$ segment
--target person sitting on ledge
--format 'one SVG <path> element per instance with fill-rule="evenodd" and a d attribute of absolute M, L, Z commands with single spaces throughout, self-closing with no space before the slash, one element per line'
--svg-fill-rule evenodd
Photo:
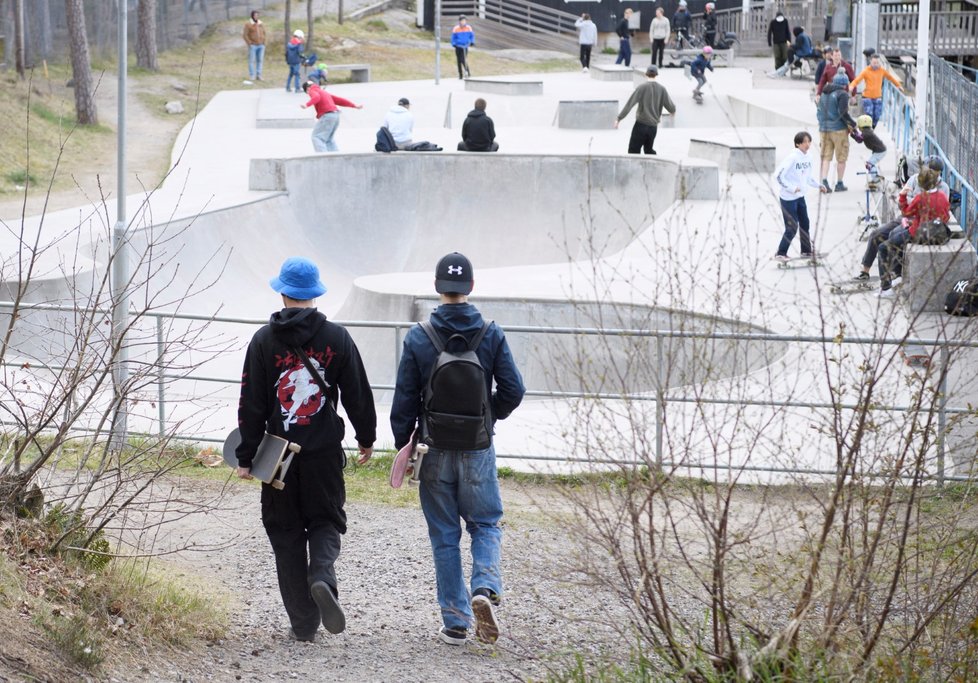
<path fill-rule="evenodd" d="M 475 101 L 473 110 L 469 112 L 462 126 L 462 142 L 458 143 L 457 151 L 484 152 L 498 152 L 499 146 L 495 141 L 495 133 L 493 121 L 485 112 L 487 104 L 484 99 L 478 97 Z"/>

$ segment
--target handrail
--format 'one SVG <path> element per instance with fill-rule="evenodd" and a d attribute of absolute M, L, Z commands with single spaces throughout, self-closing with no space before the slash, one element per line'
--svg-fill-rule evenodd
<path fill-rule="evenodd" d="M 442 16 L 463 14 L 480 21 L 495 23 L 536 33 L 545 33 L 560 36 L 571 36 L 576 34 L 577 30 L 574 23 L 579 16 L 573 14 L 522 0 L 442 0 Z"/>

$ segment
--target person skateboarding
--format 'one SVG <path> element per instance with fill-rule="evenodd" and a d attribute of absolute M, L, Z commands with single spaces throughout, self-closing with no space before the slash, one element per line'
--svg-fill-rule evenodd
<path fill-rule="evenodd" d="M 521 402 L 526 390 L 502 330 L 493 323 L 485 323 L 478 309 L 467 301 L 475 280 L 470 260 L 456 251 L 441 258 L 435 269 L 435 289 L 441 300 L 427 322 L 410 329 L 404 340 L 390 417 L 395 446 L 398 450 L 408 444 L 417 426 L 429 448 L 420 466 L 420 501 L 427 523 L 434 559 L 438 598 L 443 624 L 438 636 L 445 644 L 464 645 L 469 629 L 474 626 L 477 640 L 494 644 L 500 632 L 495 612 L 503 593 L 500 563 L 502 507 L 492 438 L 494 421 L 506 418 Z M 462 519 L 471 538 L 472 563 L 470 589 L 466 585 L 460 549 Z M 450 416 L 439 411 L 443 405 L 452 409 Z"/>
<path fill-rule="evenodd" d="M 238 416 L 241 441 L 235 452 L 238 460 L 237 477 L 250 480 L 252 461 L 266 431 L 302 447 L 285 475 L 282 490 L 263 483 L 261 490 L 262 521 L 274 553 L 280 591 L 291 626 L 288 637 L 299 641 L 314 642 L 320 623 L 334 635 L 345 630 L 345 615 L 340 605 L 334 564 L 339 554 L 341 536 L 346 530 L 344 467 L 346 458 L 343 449 L 344 423 L 334 410 L 338 396 L 354 429 L 362 465 L 370 459 L 376 435 L 376 415 L 373 397 L 358 351 L 347 330 L 327 320 L 315 307 L 316 298 L 327 292 L 314 262 L 295 256 L 284 261 L 278 276 L 269 281 L 272 289 L 282 295 L 283 309 L 271 315 L 269 323 L 256 332 L 247 348 L 242 375 Z"/>
<path fill-rule="evenodd" d="M 784 223 L 784 231 L 774 258 L 777 262 L 784 263 L 790 260 L 787 255 L 788 249 L 795 235 L 800 229 L 801 254 L 802 258 L 815 258 L 809 232 L 810 224 L 805 197 L 806 188 L 817 188 L 823 193 L 827 191 L 813 178 L 814 161 L 807 155 L 812 143 L 812 136 L 806 131 L 800 131 L 794 137 L 794 149 L 780 164 L 774 175 L 778 188 L 781 210 Z"/>

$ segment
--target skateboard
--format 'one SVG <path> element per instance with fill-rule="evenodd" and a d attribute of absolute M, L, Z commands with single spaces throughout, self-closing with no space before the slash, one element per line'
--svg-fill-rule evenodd
<path fill-rule="evenodd" d="M 428 451 L 428 445 L 417 441 L 417 432 L 415 431 L 407 444 L 399 450 L 393 461 L 390 476 L 390 484 L 392 488 L 400 488 L 407 477 L 411 483 L 418 484 L 421 466 L 424 456 Z"/>
<path fill-rule="evenodd" d="M 821 253 L 816 253 L 810 256 L 804 256 L 790 257 L 787 262 L 778 261 L 777 265 L 779 269 L 793 269 L 803 267 L 818 267 L 820 259 L 824 258 L 825 254 Z"/>
<path fill-rule="evenodd" d="M 871 276 L 870 278 L 862 280 L 850 279 L 829 283 L 829 289 L 832 294 L 848 294 L 878 290 L 880 286 L 880 278 L 877 276 Z"/>
<path fill-rule="evenodd" d="M 301 446 L 285 439 L 266 432 L 257 449 L 250 471 L 251 475 L 278 490 L 284 489 L 285 485 L 284 480 L 293 460 L 294 455 L 301 451 Z M 240 430 L 235 429 L 228 436 L 223 447 L 223 456 L 225 463 L 232 467 L 238 467 L 238 462 L 235 451 L 241 442 Z"/>
<path fill-rule="evenodd" d="M 693 94 L 693 98 L 696 103 L 699 104 L 703 104 L 703 98 L 702 94 L 696 95 L 698 94 Z"/>

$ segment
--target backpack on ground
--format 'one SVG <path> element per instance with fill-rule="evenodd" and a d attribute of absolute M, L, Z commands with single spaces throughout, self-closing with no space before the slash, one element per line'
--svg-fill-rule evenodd
<path fill-rule="evenodd" d="M 951 232 L 949 228 L 945 222 L 940 220 L 924 221 L 918 227 L 913 242 L 920 245 L 939 246 L 946 244 L 950 241 Z"/>
<path fill-rule="evenodd" d="M 418 141 L 420 142 L 415 142 L 405 147 L 403 151 L 421 152 L 438 151 L 442 151 L 443 148 L 429 141 Z"/>
<path fill-rule="evenodd" d="M 959 280 L 946 295 L 944 305 L 945 312 L 952 315 L 971 317 L 978 315 L 978 276 L 969 279 Z"/>
<path fill-rule="evenodd" d="M 388 153 L 394 152 L 398 150 L 395 140 L 387 127 L 382 126 L 378 131 L 376 137 L 375 151 L 379 152 Z"/>
<path fill-rule="evenodd" d="M 430 372 L 423 394 L 422 441 L 436 448 L 445 450 L 468 451 L 487 449 L 491 444 L 492 422 L 491 406 L 485 372 L 476 352 L 492 323 L 486 321 L 470 342 L 457 332 L 444 341 L 428 320 L 419 324 L 431 341 L 438 354 Z M 464 351 L 458 352 L 446 350 L 454 342 L 456 346 L 464 344 Z"/>

